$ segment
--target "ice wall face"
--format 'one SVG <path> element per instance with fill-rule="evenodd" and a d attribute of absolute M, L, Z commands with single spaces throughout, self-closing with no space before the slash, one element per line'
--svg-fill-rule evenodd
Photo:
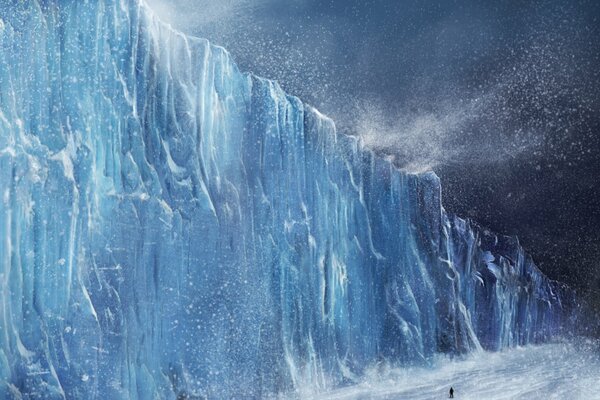
<path fill-rule="evenodd" d="M 456 217 L 448 216 L 441 207 L 439 180 L 432 174 L 410 175 L 401 172 L 350 137 L 336 133 L 333 122 L 284 93 L 275 83 L 241 73 L 224 50 L 182 35 L 165 26 L 135 0 L 71 1 L 2 1 L 0 8 L 0 291 L 0 398 L 93 399 L 203 398 L 254 397 L 309 388 L 316 390 L 352 381 L 371 363 L 385 361 L 400 365 L 426 362 L 435 353 L 490 349 L 545 340 L 557 332 L 565 312 L 562 302 L 572 294 L 544 277 L 514 239 L 498 237 Z"/>

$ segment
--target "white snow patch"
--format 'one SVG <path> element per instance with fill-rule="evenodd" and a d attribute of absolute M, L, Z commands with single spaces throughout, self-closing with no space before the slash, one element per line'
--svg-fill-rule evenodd
<path fill-rule="evenodd" d="M 74 176 L 74 170 L 72 160 L 67 150 L 68 149 L 64 149 L 50 157 L 50 159 L 58 161 L 62 163 L 64 174 L 67 179 L 73 182 L 75 181 Z"/>

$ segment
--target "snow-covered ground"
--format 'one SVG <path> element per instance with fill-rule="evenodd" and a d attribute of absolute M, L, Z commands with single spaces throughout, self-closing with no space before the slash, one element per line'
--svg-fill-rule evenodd
<path fill-rule="evenodd" d="M 395 399 L 426 400 L 447 398 L 450 385 L 454 386 L 456 399 L 473 399 L 480 400 L 513 399 L 600 399 L 600 355 L 598 345 L 589 342 L 540 345 L 519 348 L 497 353 L 481 352 L 460 360 L 439 360 L 434 368 L 392 369 L 380 368 L 371 372 L 364 382 L 355 386 L 339 389 L 314 398 L 331 400 L 368 399 Z"/>

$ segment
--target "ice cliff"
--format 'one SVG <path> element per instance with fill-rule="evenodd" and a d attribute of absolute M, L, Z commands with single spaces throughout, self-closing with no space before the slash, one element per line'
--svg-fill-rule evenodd
<path fill-rule="evenodd" d="M 572 293 L 543 276 L 515 239 L 495 235 L 466 220 L 448 215 L 441 206 L 439 181 L 434 174 L 405 174 L 351 137 L 337 133 L 332 121 L 284 92 L 276 83 L 240 72 L 225 50 L 172 30 L 136 0 L 38 1 L 0 0 L 0 399 L 102 399 L 247 398 L 322 389 L 354 381 L 366 367 L 380 361 L 399 366 L 426 363 L 438 352 L 455 353 L 545 341 L 558 332 Z"/>

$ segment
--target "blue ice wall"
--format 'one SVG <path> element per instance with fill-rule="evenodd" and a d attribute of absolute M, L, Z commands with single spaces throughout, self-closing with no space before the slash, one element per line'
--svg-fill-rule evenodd
<path fill-rule="evenodd" d="M 434 353 L 494 349 L 546 340 L 559 331 L 567 291 L 542 275 L 515 239 L 496 236 L 468 221 L 447 215 L 441 206 L 439 179 L 432 173 L 415 175 L 402 172 L 351 137 L 338 134 L 332 121 L 282 91 L 276 83 L 239 72 L 226 51 L 203 40 L 184 36 L 158 21 L 147 8 L 134 0 L 0 1 L 0 399 L 112 399 L 247 398 L 322 389 L 354 381 L 368 365 L 383 361 L 396 365 L 426 364 Z"/>

